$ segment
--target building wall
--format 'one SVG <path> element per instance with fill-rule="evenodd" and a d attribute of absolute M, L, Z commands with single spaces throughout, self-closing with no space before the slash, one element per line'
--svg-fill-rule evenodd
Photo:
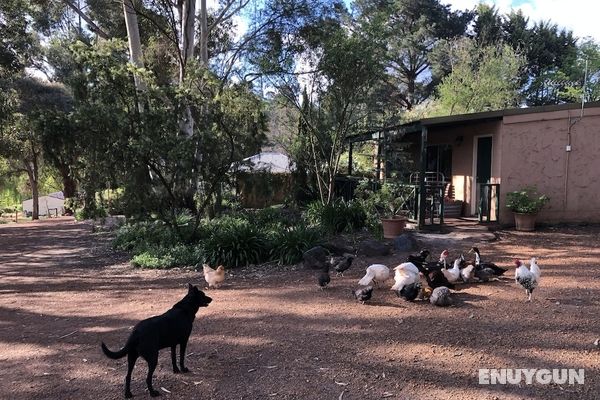
<path fill-rule="evenodd" d="M 505 224 L 513 221 L 512 213 L 505 207 L 507 192 L 517 190 L 529 185 L 536 185 L 539 192 L 550 196 L 550 201 L 538 216 L 538 222 L 600 222 L 600 169 L 600 108 L 587 108 L 580 120 L 580 110 L 565 110 L 553 112 L 505 116 L 502 125 L 501 154 L 501 222 Z M 572 152 L 566 151 L 570 133 Z"/>

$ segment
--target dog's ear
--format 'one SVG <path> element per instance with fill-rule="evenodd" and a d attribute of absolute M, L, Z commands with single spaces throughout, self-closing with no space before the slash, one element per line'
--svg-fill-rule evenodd
<path fill-rule="evenodd" d="M 188 290 L 189 292 L 193 291 L 194 287 L 191 283 L 188 283 Z"/>

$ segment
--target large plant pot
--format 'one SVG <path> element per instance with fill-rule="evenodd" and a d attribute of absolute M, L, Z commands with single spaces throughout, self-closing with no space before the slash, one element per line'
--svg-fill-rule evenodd
<path fill-rule="evenodd" d="M 399 216 L 391 218 L 383 218 L 381 219 L 383 230 L 384 238 L 389 239 L 393 239 L 399 236 L 403 232 L 406 225 L 407 219 L 406 217 Z"/>
<path fill-rule="evenodd" d="M 516 230 L 519 231 L 535 231 L 535 223 L 537 214 L 532 214 L 514 213 Z"/>

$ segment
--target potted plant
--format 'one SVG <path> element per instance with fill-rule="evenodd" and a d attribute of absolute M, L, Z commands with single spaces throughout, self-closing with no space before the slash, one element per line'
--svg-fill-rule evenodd
<path fill-rule="evenodd" d="M 400 235 L 403 231 L 408 220 L 407 216 L 408 212 L 405 208 L 410 189 L 398 184 L 386 182 L 376 194 L 376 206 L 382 225 L 384 238 L 393 239 Z"/>
<path fill-rule="evenodd" d="M 520 231 L 533 231 L 535 228 L 535 223 L 537 215 L 544 206 L 549 201 L 549 197 L 538 193 L 536 187 L 525 187 L 523 189 L 507 193 L 507 208 L 514 212 L 516 229 Z"/>

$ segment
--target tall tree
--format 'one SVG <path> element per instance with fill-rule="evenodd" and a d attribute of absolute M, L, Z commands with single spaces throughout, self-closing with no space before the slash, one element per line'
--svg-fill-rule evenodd
<path fill-rule="evenodd" d="M 450 57 L 452 69 L 451 73 L 443 79 L 438 88 L 438 113 L 446 115 L 494 110 L 517 106 L 519 98 L 519 83 L 518 79 L 519 73 L 524 64 L 524 59 L 515 53 L 509 45 L 490 45 L 481 47 L 472 39 L 463 38 L 451 44 Z"/>
<path fill-rule="evenodd" d="M 464 35 L 468 24 L 474 15 L 470 12 L 453 12 L 448 5 L 443 5 L 437 0 L 394 0 L 385 2 L 374 0 L 357 0 L 356 5 L 358 22 L 363 29 L 374 34 L 378 42 L 386 48 L 386 65 L 389 75 L 387 82 L 395 91 L 398 104 L 408 110 L 428 98 L 441 77 L 432 74 L 430 55 L 441 40 L 454 38 Z"/>

